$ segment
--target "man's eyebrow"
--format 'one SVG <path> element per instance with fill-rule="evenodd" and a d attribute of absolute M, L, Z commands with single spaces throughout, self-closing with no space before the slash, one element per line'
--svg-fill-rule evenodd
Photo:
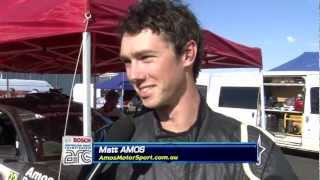
<path fill-rule="evenodd" d="M 140 50 L 142 51 L 138 51 L 133 53 L 132 57 L 137 58 L 139 58 L 145 55 L 151 54 L 155 54 L 158 52 L 154 50 Z M 119 57 L 122 62 L 126 62 L 130 61 L 130 57 L 126 55 L 122 54 L 122 56 L 120 53 L 120 57 Z"/>
<path fill-rule="evenodd" d="M 119 58 L 121 62 L 126 63 L 124 62 L 129 62 L 130 60 L 130 58 L 124 55 L 120 55 Z"/>
<path fill-rule="evenodd" d="M 158 53 L 154 50 L 140 50 L 142 51 L 138 51 L 134 53 L 133 52 L 133 57 L 139 57 L 143 56 L 147 54 L 151 54 Z"/>

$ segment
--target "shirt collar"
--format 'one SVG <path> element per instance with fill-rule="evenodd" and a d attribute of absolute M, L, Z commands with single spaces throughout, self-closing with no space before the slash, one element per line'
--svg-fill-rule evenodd
<path fill-rule="evenodd" d="M 198 139 L 198 135 L 200 130 L 201 125 L 203 121 L 206 116 L 206 109 L 205 107 L 207 106 L 204 98 L 202 96 L 200 99 L 200 106 L 199 106 L 197 118 L 194 124 L 186 131 L 178 133 L 168 131 L 162 128 L 158 117 L 155 111 L 153 111 L 153 119 L 152 117 L 154 131 L 154 135 L 156 139 L 174 139 L 178 140 L 176 138 L 183 137 L 190 141 L 190 140 L 195 141 Z"/>

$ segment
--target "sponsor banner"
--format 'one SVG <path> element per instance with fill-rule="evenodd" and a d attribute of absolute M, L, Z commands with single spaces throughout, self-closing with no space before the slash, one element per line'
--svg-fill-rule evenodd
<path fill-rule="evenodd" d="M 63 143 L 62 160 L 64 165 L 87 165 L 92 164 L 92 139 L 91 137 L 81 136 L 64 136 L 63 139 Z"/>
<path fill-rule="evenodd" d="M 93 143 L 93 163 L 119 163 L 123 162 L 128 163 L 147 163 L 176 162 L 196 162 L 200 163 L 233 162 L 231 163 L 237 162 L 241 163 L 248 162 L 257 162 L 258 153 L 257 150 L 257 143 L 207 143 L 209 142 L 201 143 L 135 143 L 131 142 L 127 143 L 101 142 Z"/>
<path fill-rule="evenodd" d="M 0 180 L 17 180 L 19 176 L 19 173 L 9 168 L 8 167 L 1 164 L 0 165 Z"/>

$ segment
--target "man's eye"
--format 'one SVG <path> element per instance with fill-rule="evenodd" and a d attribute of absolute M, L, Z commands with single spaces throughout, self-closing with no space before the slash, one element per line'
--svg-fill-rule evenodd
<path fill-rule="evenodd" d="M 146 56 L 142 56 L 141 59 L 142 60 L 146 62 L 148 62 L 152 61 L 153 57 L 153 56 L 148 55 Z"/>

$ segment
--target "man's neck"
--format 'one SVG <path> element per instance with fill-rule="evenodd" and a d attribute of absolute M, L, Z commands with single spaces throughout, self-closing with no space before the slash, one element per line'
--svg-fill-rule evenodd
<path fill-rule="evenodd" d="M 198 91 L 195 85 L 190 85 L 190 86 L 182 95 L 179 99 L 176 104 L 171 107 L 162 108 L 157 110 L 156 109 L 157 114 L 160 119 L 160 123 L 162 127 L 166 130 L 177 133 L 182 132 L 184 132 L 190 129 L 192 125 L 196 122 L 198 114 L 198 112 L 200 104 L 200 96 Z"/>

